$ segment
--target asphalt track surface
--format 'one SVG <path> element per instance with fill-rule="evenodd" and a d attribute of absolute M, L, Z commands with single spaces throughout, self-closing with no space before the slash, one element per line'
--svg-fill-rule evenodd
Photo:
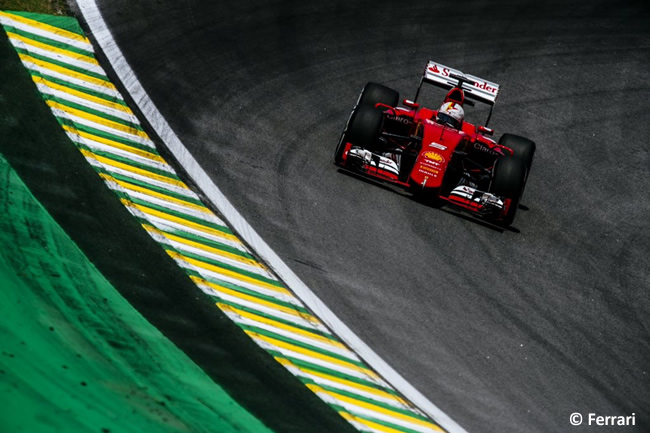
<path fill-rule="evenodd" d="M 650 133 L 650 7 L 643 2 L 584 1 L 580 2 L 414 2 L 374 1 L 354 2 L 158 0 L 102 0 L 97 2 L 126 59 L 170 125 L 243 216 L 327 305 L 396 370 L 469 432 L 552 432 L 577 431 L 646 432 L 650 430 L 650 214 L 648 137 Z M 503 85 L 491 124 L 497 131 L 524 134 L 539 144 L 524 201 L 512 231 L 498 231 L 451 211 L 428 208 L 405 196 L 340 173 L 332 163 L 334 146 L 361 87 L 368 81 L 382 82 L 412 97 L 424 65 L 429 58 Z M 571 427 L 569 414 L 635 415 L 636 427 Z M 441 102 L 431 94 L 430 106 Z"/>

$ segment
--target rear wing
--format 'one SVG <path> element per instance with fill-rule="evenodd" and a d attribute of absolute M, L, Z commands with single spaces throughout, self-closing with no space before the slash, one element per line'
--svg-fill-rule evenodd
<path fill-rule="evenodd" d="M 451 89 L 455 87 L 460 87 L 464 92 L 466 97 L 491 105 L 495 104 L 500 88 L 499 84 L 493 83 L 478 77 L 466 74 L 460 71 L 440 64 L 434 61 L 429 61 L 425 69 L 420 85 L 425 82 L 447 89 Z M 418 95 L 420 89 L 418 87 Z"/>

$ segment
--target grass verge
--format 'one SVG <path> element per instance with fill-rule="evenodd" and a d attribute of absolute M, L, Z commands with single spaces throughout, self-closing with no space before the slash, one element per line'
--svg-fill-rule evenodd
<path fill-rule="evenodd" d="M 147 233 L 105 185 L 68 138 L 48 109 L 4 33 L 0 32 L 0 114 L 0 151 L 35 197 L 101 273 L 144 318 L 156 327 L 243 407 L 277 433 L 309 433 L 352 432 L 353 428 L 270 356 L 262 350 L 215 306 L 215 299 L 200 292 L 187 276 Z"/>
<path fill-rule="evenodd" d="M 59 15 L 70 15 L 70 10 L 65 0 L 0 0 L 0 10 L 10 10 L 48 14 Z"/>
<path fill-rule="evenodd" d="M 273 433 L 242 408 L 156 329 L 151 326 L 104 278 L 36 200 L 0 154 L 0 244 L 14 246 L 0 250 L 0 348 L 0 405 L 4 410 L 0 430 L 38 432 L 63 431 L 68 433 L 138 431 L 155 432 L 182 431 L 238 433 Z"/>

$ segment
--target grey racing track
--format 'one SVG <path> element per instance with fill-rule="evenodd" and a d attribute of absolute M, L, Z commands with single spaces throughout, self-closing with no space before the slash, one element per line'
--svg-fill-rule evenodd
<path fill-rule="evenodd" d="M 650 8 L 646 2 L 581 1 L 436 2 L 344 1 L 99 0 L 99 6 L 119 46 L 146 90 L 182 141 L 244 217 L 299 276 L 362 339 L 435 404 L 470 432 L 650 432 L 650 141 Z M 338 172 L 332 161 L 336 142 L 361 88 L 369 80 L 395 87 L 403 97 L 412 97 L 425 64 L 430 59 L 503 85 L 491 124 L 497 131 L 526 135 L 537 142 L 538 150 L 523 202 L 512 231 L 498 231 L 449 210 L 426 207 L 408 197 Z M 602 415 L 635 415 L 636 427 L 572 427 L 568 417 L 574 412 Z M 442 100 L 432 95 L 427 104 L 435 107 Z"/>

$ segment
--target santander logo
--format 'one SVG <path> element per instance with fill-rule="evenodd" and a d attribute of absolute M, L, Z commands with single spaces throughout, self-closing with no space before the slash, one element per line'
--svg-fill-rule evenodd
<path fill-rule="evenodd" d="M 490 86 L 486 83 L 484 82 L 482 83 L 478 82 L 474 82 L 474 86 L 481 89 L 485 90 L 492 93 L 496 93 L 497 92 L 497 88 Z"/>
<path fill-rule="evenodd" d="M 488 92 L 496 94 L 498 90 L 497 88 L 489 85 L 485 82 L 476 81 L 472 83 L 475 87 Z M 438 68 L 437 63 L 432 66 L 428 67 L 428 70 L 437 75 L 440 75 L 445 77 L 449 77 L 450 73 L 449 68 L 444 67 L 441 69 Z"/>

